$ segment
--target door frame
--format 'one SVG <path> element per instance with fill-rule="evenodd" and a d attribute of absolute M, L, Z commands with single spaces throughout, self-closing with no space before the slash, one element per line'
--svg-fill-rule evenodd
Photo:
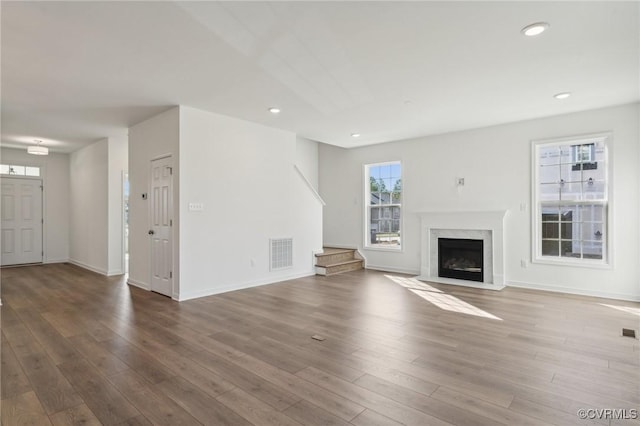
<path fill-rule="evenodd" d="M 170 158 L 170 166 L 172 170 L 170 195 L 171 199 L 171 206 L 170 213 L 172 221 L 175 217 L 175 199 L 174 194 L 175 190 L 174 173 L 175 167 L 173 154 L 167 153 L 153 157 L 149 160 L 148 177 L 149 181 L 147 203 L 147 230 L 151 229 L 153 222 L 152 211 L 153 207 L 151 201 L 151 193 L 153 178 L 153 162 L 159 160 Z M 148 242 L 149 270 L 149 290 L 153 291 L 152 287 L 153 279 L 153 256 L 152 241 L 149 237 Z M 171 256 L 171 269 L 172 273 L 176 271 L 175 265 L 176 253 L 176 246 L 174 226 L 171 226 L 170 233 L 172 253 Z M 172 274 L 171 281 L 171 295 L 168 296 L 173 299 L 177 299 L 176 292 L 176 274 Z"/>
<path fill-rule="evenodd" d="M 31 166 L 24 166 L 27 167 L 40 167 L 40 176 L 26 176 L 4 175 L 0 175 L 0 185 L 2 180 L 7 179 L 29 180 L 36 181 L 40 181 L 41 189 L 41 241 L 41 252 L 42 254 L 40 262 L 24 264 L 6 265 L 9 267 L 15 267 L 46 263 L 45 259 L 47 255 L 46 248 L 46 225 L 47 221 L 45 220 L 46 214 L 46 209 L 45 204 L 46 198 L 45 194 L 46 192 L 46 188 L 44 176 L 44 166 L 40 165 Z"/>

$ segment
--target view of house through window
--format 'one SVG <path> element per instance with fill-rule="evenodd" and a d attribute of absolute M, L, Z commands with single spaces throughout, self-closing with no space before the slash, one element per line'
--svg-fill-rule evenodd
<path fill-rule="evenodd" d="M 597 263 L 607 263 L 607 244 L 608 188 L 606 135 L 561 142 L 537 143 L 534 150 L 535 170 L 536 235 L 535 250 L 537 260 L 582 261 Z"/>
<path fill-rule="evenodd" d="M 397 249 L 401 247 L 401 223 L 402 185 L 401 162 L 389 162 L 387 163 L 365 165 L 365 193 L 367 205 L 365 218 L 367 225 L 365 246 L 370 247 Z"/>

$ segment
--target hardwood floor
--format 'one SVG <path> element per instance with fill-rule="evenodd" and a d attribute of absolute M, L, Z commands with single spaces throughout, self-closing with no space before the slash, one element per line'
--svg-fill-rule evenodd
<path fill-rule="evenodd" d="M 639 420 L 578 419 L 578 409 L 625 409 L 628 418 L 640 407 L 640 342 L 621 335 L 621 328 L 640 329 L 640 304 L 635 303 L 509 288 L 499 292 L 418 282 L 406 276 L 364 270 L 327 277 L 312 277 L 178 303 L 157 294 L 127 286 L 121 277 L 106 278 L 65 263 L 2 270 L 2 324 L 1 417 L 3 425 L 200 425 L 450 425 L 640 424 Z M 317 333 L 324 341 L 310 339 Z"/>

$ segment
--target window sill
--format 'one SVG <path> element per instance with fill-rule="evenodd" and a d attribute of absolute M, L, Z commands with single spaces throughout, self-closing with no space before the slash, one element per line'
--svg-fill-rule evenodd
<path fill-rule="evenodd" d="M 612 266 L 610 262 L 594 260 L 573 260 L 569 258 L 558 259 L 553 257 L 550 258 L 544 257 L 532 259 L 533 264 L 551 265 L 573 267 L 583 268 L 600 269 L 612 269 Z"/>

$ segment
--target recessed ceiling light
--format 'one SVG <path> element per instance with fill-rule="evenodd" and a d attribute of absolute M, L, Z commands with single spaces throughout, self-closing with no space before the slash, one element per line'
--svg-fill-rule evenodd
<path fill-rule="evenodd" d="M 550 25 L 548 23 L 544 22 L 538 22 L 529 25 L 523 28 L 521 31 L 525 36 L 536 36 L 542 33 L 547 29 L 548 29 Z"/>
<path fill-rule="evenodd" d="M 353 138 L 358 138 L 362 135 L 358 133 L 352 133 L 351 136 Z"/>
<path fill-rule="evenodd" d="M 559 99 L 565 99 L 571 96 L 571 93 L 569 92 L 562 92 L 557 94 L 556 95 L 555 93 L 554 98 Z"/>
<path fill-rule="evenodd" d="M 274 113 L 272 114 L 277 114 L 281 112 L 281 109 L 276 107 L 271 107 L 270 109 L 269 107 L 269 112 Z"/>

